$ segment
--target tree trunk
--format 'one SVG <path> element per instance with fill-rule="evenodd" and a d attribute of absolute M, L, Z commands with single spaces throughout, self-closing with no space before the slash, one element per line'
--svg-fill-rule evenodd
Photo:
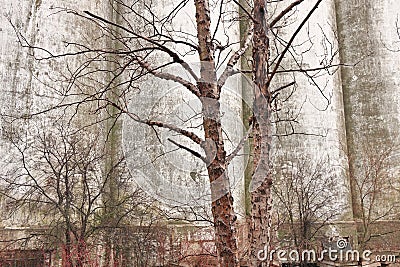
<path fill-rule="evenodd" d="M 67 227 L 67 228 L 65 231 L 65 245 L 64 252 L 63 267 L 72 267 L 73 262 L 72 259 L 72 251 L 71 253 L 72 248 L 72 244 L 69 227 Z"/>
<path fill-rule="evenodd" d="M 214 57 L 214 50 L 210 30 L 210 13 L 208 0 L 195 0 L 196 12 L 197 31 L 199 46 L 199 55 L 201 63 L 201 75 L 200 79 L 197 83 L 201 96 L 203 116 L 203 124 L 205 135 L 205 142 L 202 146 L 206 154 L 207 167 L 212 195 L 212 212 L 214 221 L 215 237 L 219 265 L 222 267 L 234 267 L 239 266 L 237 248 L 237 242 L 235 226 L 236 217 L 234 213 L 233 202 L 233 198 L 231 194 L 229 182 L 226 171 L 226 152 L 224 146 L 220 117 L 221 117 L 219 98 L 220 98 L 220 90 L 217 85 L 217 81 Z"/>
<path fill-rule="evenodd" d="M 251 194 L 251 207 L 249 231 L 249 240 L 250 244 L 249 261 L 250 266 L 269 266 L 270 237 L 271 219 L 271 208 L 272 202 L 271 193 L 272 179 L 270 169 L 270 150 L 272 138 L 270 95 L 270 91 L 267 85 L 268 75 L 268 60 L 269 42 L 267 34 L 268 28 L 266 14 L 266 9 L 267 1 L 263 0 L 254 0 L 253 16 L 255 20 L 253 40 L 253 67 L 255 92 L 253 130 L 254 154 L 254 165 L 252 181 L 250 188 Z M 266 249 L 267 253 L 266 260 L 262 262 L 258 257 L 258 252 Z"/>
<path fill-rule="evenodd" d="M 85 263 L 86 260 L 88 260 L 87 254 L 86 245 L 85 241 L 83 237 L 80 237 L 77 243 L 77 260 L 76 267 L 83 267 Z"/>
<path fill-rule="evenodd" d="M 207 103 L 203 103 L 203 108 L 204 120 L 203 125 L 205 130 L 206 144 L 204 147 L 207 157 L 209 160 L 207 168 L 211 187 L 212 205 L 212 212 L 214 220 L 215 238 L 216 245 L 218 256 L 218 260 L 221 267 L 233 267 L 238 266 L 237 243 L 235 225 L 236 217 L 233 206 L 233 198 L 230 190 L 229 179 L 226 172 L 226 165 L 225 161 L 226 155 L 222 138 L 222 128 L 219 118 L 209 118 L 208 115 L 211 115 L 207 109 Z M 215 101 L 216 106 L 212 110 L 212 115 L 219 114 L 219 103 Z"/>

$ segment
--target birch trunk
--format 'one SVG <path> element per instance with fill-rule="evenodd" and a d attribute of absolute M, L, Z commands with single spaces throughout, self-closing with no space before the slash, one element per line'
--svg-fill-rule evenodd
<path fill-rule="evenodd" d="M 208 0 L 195 0 L 196 10 L 197 33 L 199 45 L 199 55 L 201 63 L 200 79 L 197 83 L 201 96 L 203 116 L 203 124 L 205 135 L 205 141 L 203 145 L 207 160 L 207 167 L 212 195 L 212 210 L 215 233 L 215 240 L 219 265 L 222 267 L 234 267 L 239 266 L 238 260 L 237 243 L 235 224 L 236 217 L 234 212 L 232 196 L 226 170 L 227 166 L 226 161 L 226 154 L 222 132 L 220 102 L 220 88 L 218 88 L 214 58 L 214 47 L 212 41 L 210 29 L 210 13 Z"/>
<path fill-rule="evenodd" d="M 250 266 L 270 266 L 268 254 L 265 261 L 261 261 L 258 257 L 258 251 L 262 250 L 266 247 L 269 252 L 270 240 L 271 216 L 271 203 L 272 205 L 271 191 L 272 181 L 270 169 L 270 149 L 272 140 L 271 125 L 270 91 L 267 84 L 268 76 L 268 58 L 269 42 L 267 34 L 268 30 L 266 5 L 268 1 L 262 0 L 255 0 L 253 12 L 254 24 L 253 47 L 253 67 L 255 92 L 253 130 L 254 153 L 253 172 L 252 182 L 250 187 L 251 195 L 251 207 L 249 231 L 249 240 L 250 244 L 249 261 Z"/>

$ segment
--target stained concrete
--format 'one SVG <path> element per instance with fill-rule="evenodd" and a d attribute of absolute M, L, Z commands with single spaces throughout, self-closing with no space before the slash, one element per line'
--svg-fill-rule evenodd
<path fill-rule="evenodd" d="M 337 175 L 337 183 L 334 190 L 338 193 L 338 207 L 343 208 L 341 219 L 349 221 L 360 216 L 360 204 L 357 199 L 356 185 L 349 175 L 362 176 L 362 162 L 367 154 L 365 146 L 375 155 L 385 148 L 399 146 L 399 117 L 400 107 L 398 90 L 400 83 L 398 54 L 390 50 L 398 50 L 399 37 L 396 31 L 396 10 L 400 10 L 398 1 L 349 0 L 324 1 L 295 41 L 297 54 L 292 54 L 308 68 L 323 67 L 330 63 L 347 65 L 313 73 L 319 75 L 315 79 L 320 86 L 321 92 L 310 78 L 299 72 L 292 75 L 278 75 L 272 87 L 276 89 L 294 79 L 299 83 L 290 100 L 284 104 L 278 114 L 282 117 L 292 110 L 297 122 L 293 124 L 296 135 L 280 136 L 292 133 L 291 124 L 283 123 L 276 127 L 275 147 L 278 152 L 274 156 L 278 162 L 281 157 L 291 154 L 291 162 L 303 154 L 312 161 L 326 157 Z M 88 10 L 112 19 L 116 18 L 108 6 L 108 1 L 16 1 L 0 0 L 4 15 L 0 17 L 0 76 L 1 84 L 0 105 L 1 113 L 13 115 L 28 114 L 42 109 L 60 99 L 45 85 L 51 85 L 61 90 L 68 87 L 68 80 L 61 81 L 60 73 L 79 65 L 80 58 L 69 58 L 65 61 L 35 61 L 29 55 L 34 51 L 21 48 L 9 19 L 30 44 L 50 50 L 54 53 L 60 53 L 67 50 L 64 41 L 75 40 L 95 44 L 102 33 L 95 31 L 86 21 L 67 13 L 57 13 L 59 7 L 81 11 Z M 152 92 L 140 94 L 141 103 L 132 105 L 134 110 L 143 111 L 149 102 L 153 104 L 152 115 L 168 110 L 177 116 L 182 114 L 174 112 L 176 107 L 182 106 L 190 97 L 171 84 L 167 86 L 176 89 L 174 98 L 158 94 L 157 89 L 164 85 L 155 80 L 148 80 L 143 84 Z M 189 183 L 197 186 L 196 181 L 188 179 L 203 177 L 194 159 L 188 159 L 183 151 L 165 160 L 157 167 L 169 183 L 179 181 L 184 187 Z M 124 134 L 131 134 L 132 145 L 137 151 L 130 155 L 142 157 L 144 153 L 154 160 L 166 147 L 169 151 L 174 147 L 168 142 L 160 146 L 152 129 L 139 128 L 130 121 L 125 123 L 133 132 L 125 131 Z M 241 110 L 240 97 L 227 94 L 225 107 L 233 117 L 226 120 L 232 142 L 227 148 L 231 150 L 238 141 L 236 133 L 244 130 L 240 120 Z M 286 41 L 315 1 L 305 1 L 293 14 L 281 31 Z M 231 172 L 237 179 L 235 193 L 238 198 L 237 209 L 244 215 L 244 189 L 242 172 L 247 162 L 243 158 Z M 5 169 L 13 158 L 8 141 L 10 130 L 3 121 L 1 131 L 2 165 Z M 177 22 L 176 28 L 194 30 L 193 17 L 193 6 L 190 2 Z M 390 172 L 394 185 L 398 187 L 398 156 L 395 149 L 389 160 Z M 379 205 L 390 205 L 397 202 L 400 197 L 393 190 L 385 196 Z M 233 23 L 224 39 L 239 40 L 239 25 Z M 173 1 L 157 2 L 159 13 L 166 12 L 173 7 Z M 240 91 L 240 81 L 232 79 L 228 85 L 236 95 Z M 18 222 L 18 218 L 1 222 L 2 226 L 14 227 L 24 223 Z M 294 60 L 289 57 L 283 60 L 284 68 L 298 68 Z M 288 1 L 284 1 L 271 10 L 271 16 L 278 13 Z M 36 51 L 34 56 L 43 57 L 48 55 L 45 51 Z M 290 94 L 289 90 L 281 92 L 280 99 Z M 24 132 L 28 123 L 19 125 Z M 161 137 L 166 139 L 169 133 L 162 132 Z M 352 159 L 349 169 L 347 159 L 349 155 Z M 187 59 L 191 61 L 195 57 L 188 55 Z M 37 225 L 37 219 L 29 222 Z M 158 184 L 154 188 L 164 188 Z M 396 211 L 391 216 L 396 219 Z M 214 11 L 218 10 L 217 4 Z"/>

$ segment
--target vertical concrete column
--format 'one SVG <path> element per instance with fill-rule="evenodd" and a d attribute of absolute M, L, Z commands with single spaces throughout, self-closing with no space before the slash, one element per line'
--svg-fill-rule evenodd
<path fill-rule="evenodd" d="M 52 117 L 59 111 L 31 119 L 21 120 L 14 123 L 12 129 L 9 123 L 13 116 L 19 116 L 32 114 L 60 101 L 60 93 L 68 87 L 70 71 L 79 67 L 81 63 L 81 58 L 75 56 L 54 60 L 35 60 L 35 58 L 42 58 L 67 52 L 75 51 L 72 45 L 66 46 L 70 42 L 92 44 L 100 33 L 93 30 L 96 26 L 87 20 L 66 11 L 75 11 L 80 13 L 87 9 L 103 16 L 107 15 L 106 9 L 109 1 L 105 0 L 62 1 L 52 0 L 30 0 L 22 1 L 0 0 L 2 10 L 0 17 L 0 114 L 5 116 L 1 116 L 0 125 L 0 167 L 4 174 L 21 164 L 18 160 L 20 156 L 10 141 L 12 130 L 20 133 L 27 133 L 27 139 L 32 139 L 31 133 L 36 129 L 43 131 L 51 131 L 47 126 L 53 124 Z M 0 221 L 0 226 L 11 228 L 23 226 L 31 230 L 35 225 L 45 226 L 48 222 L 42 220 L 41 211 L 22 210 L 15 213 L 16 215 Z M 92 118 L 87 114 L 78 117 L 73 123 L 86 123 Z M 41 49 L 26 48 L 27 44 Z M 24 233 L 17 229 L 16 236 Z M 59 112 L 60 117 L 63 112 Z"/>
<path fill-rule="evenodd" d="M 326 170 L 322 171 L 326 175 L 335 176 L 335 184 L 330 186 L 329 195 L 335 203 L 331 203 L 330 212 L 334 213 L 340 209 L 340 220 L 347 220 L 352 218 L 350 206 L 349 192 L 350 188 L 347 173 L 347 163 L 345 157 L 346 145 L 346 138 L 340 70 L 336 67 L 339 63 L 338 50 L 340 46 L 336 37 L 336 13 L 334 0 L 322 1 L 322 2 L 296 37 L 290 50 L 282 61 L 281 73 L 277 74 L 272 85 L 272 90 L 294 81 L 296 85 L 282 91 L 278 98 L 281 104 L 277 119 L 294 118 L 296 122 L 286 121 L 276 123 L 276 136 L 274 140 L 275 150 L 275 166 L 282 169 L 301 160 L 309 163 L 311 168 L 321 161 Z M 304 1 L 293 12 L 282 25 L 277 25 L 280 37 L 287 42 L 313 7 L 317 1 Z M 277 3 L 277 9 L 271 8 L 272 18 L 291 3 L 291 1 L 285 1 Z M 280 43 L 277 50 L 283 51 Z M 321 181 L 320 186 L 327 186 Z M 273 46 L 272 55 L 276 53 Z M 284 70 L 295 70 L 289 73 Z"/>
<path fill-rule="evenodd" d="M 362 208 L 356 179 L 365 176 L 365 165 L 366 161 L 379 158 L 388 150 L 393 149 L 387 168 L 393 168 L 392 174 L 398 173 L 397 166 L 400 160 L 396 152 L 399 142 L 400 74 L 400 57 L 389 50 L 397 49 L 396 44 L 399 40 L 396 30 L 396 22 L 400 5 L 399 1 L 365 0 L 335 0 L 341 63 L 354 66 L 341 68 L 347 142 L 350 167 L 352 206 L 354 217 L 359 220 L 362 216 Z"/>

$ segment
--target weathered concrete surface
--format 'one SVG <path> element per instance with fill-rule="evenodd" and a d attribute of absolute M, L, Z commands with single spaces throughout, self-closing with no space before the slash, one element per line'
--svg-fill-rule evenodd
<path fill-rule="evenodd" d="M 82 58 L 68 58 L 61 60 L 35 60 L 33 56 L 37 58 L 49 57 L 51 53 L 55 55 L 67 52 L 77 51 L 75 46 L 67 46 L 67 41 L 84 42 L 88 40 L 94 41 L 97 33 L 92 30 L 93 24 L 88 24 L 86 20 L 60 10 L 75 10 L 79 12 L 86 10 L 94 10 L 107 17 L 110 10 L 107 10 L 108 1 L 54 1 L 50 0 L 26 1 L 13 1 L 1 0 L 0 4 L 3 8 L 0 18 L 0 107 L 1 119 L 0 158 L 1 174 L 2 178 L 9 177 L 17 173 L 17 166 L 21 166 L 20 155 L 10 141 L 19 134 L 24 142 L 32 142 L 32 134 L 50 130 L 54 118 L 61 117 L 61 113 L 57 115 L 57 111 L 50 113 L 44 117 L 39 116 L 31 120 L 21 120 L 13 122 L 16 117 L 32 114 L 52 105 L 60 100 L 61 92 L 65 91 L 70 83 L 68 74 L 79 66 Z M 3 215 L 0 222 L 0 227 L 17 230 L 9 233 L 17 233 L 18 229 L 40 225 L 46 225 L 42 211 L 25 209 L 14 213 L 10 216 Z M 42 49 L 35 50 L 24 47 L 28 44 Z M 7 209 L 7 203 L 2 200 L 2 209 Z M 81 114 L 87 119 L 88 114 Z M 19 238 L 19 233 L 14 237 Z"/>
<path fill-rule="evenodd" d="M 271 90 L 274 90 L 295 80 L 296 85 L 283 90 L 278 97 L 277 113 L 276 120 L 281 122 L 276 123 L 275 154 L 275 170 L 278 175 L 277 182 L 283 185 L 288 178 L 288 172 L 293 171 L 305 164 L 311 168 L 324 169 L 314 171 L 321 171 L 325 176 L 317 186 L 322 188 L 326 186 L 323 181 L 327 181 L 328 176 L 334 177 L 335 183 L 331 184 L 326 196 L 332 199 L 333 203 L 329 203 L 330 214 L 336 214 L 340 210 L 338 219 L 345 220 L 352 219 L 352 212 L 350 208 L 350 187 L 347 173 L 346 146 L 346 136 L 340 71 L 338 71 L 339 57 L 338 50 L 340 46 L 336 37 L 336 13 L 334 1 L 322 1 L 309 20 L 300 31 L 293 42 L 293 48 L 289 50 L 283 61 L 282 67 L 277 70 L 283 73 L 277 74 Z M 299 5 L 277 29 L 287 43 L 303 21 L 317 1 L 305 1 Z M 289 5 L 293 1 L 282 1 L 270 17 L 275 17 L 281 10 Z M 279 53 L 283 50 L 282 44 L 278 44 Z M 283 72 L 286 70 L 296 70 L 293 72 Z M 277 53 L 274 49 L 273 56 Z"/>
<path fill-rule="evenodd" d="M 363 217 L 360 197 L 367 192 L 359 190 L 364 181 L 364 188 L 372 182 L 366 178 L 367 172 L 379 172 L 380 177 L 378 182 L 380 189 L 376 195 L 377 200 L 372 212 L 374 218 L 388 212 L 383 218 L 395 218 L 398 211 L 397 209 L 390 210 L 399 198 L 399 140 L 400 75 L 400 58 L 390 50 L 397 49 L 399 38 L 396 27 L 400 5 L 399 1 L 383 1 L 354 0 L 350 1 L 335 1 L 337 10 L 338 32 L 341 62 L 345 64 L 357 64 L 353 67 L 342 67 L 341 69 L 348 152 L 350 163 L 350 173 L 352 184 L 352 198 L 354 215 L 358 220 Z M 379 170 L 379 163 L 386 168 L 384 172 Z M 367 196 L 364 208 L 370 204 Z"/>
<path fill-rule="evenodd" d="M 278 160 L 290 154 L 289 161 L 294 162 L 301 154 L 313 161 L 327 157 L 330 166 L 337 174 L 337 183 L 332 190 L 337 196 L 338 203 L 334 208 L 341 208 L 341 219 L 352 220 L 352 212 L 359 218 L 360 212 L 355 183 L 353 179 L 351 195 L 346 159 L 348 153 L 351 159 L 350 173 L 360 177 L 363 160 L 367 154 L 365 147 L 377 156 L 383 148 L 397 147 L 399 141 L 399 114 L 400 58 L 387 48 L 397 49 L 399 38 L 396 32 L 396 10 L 400 10 L 399 1 L 348 0 L 324 1 L 295 41 L 297 54 L 293 53 L 295 58 L 302 61 L 307 69 L 340 63 L 338 56 L 330 61 L 340 47 L 340 62 L 350 64 L 359 63 L 354 67 L 342 67 L 340 73 L 332 69 L 312 72 L 321 90 L 316 87 L 311 79 L 300 72 L 290 75 L 280 74 L 276 79 L 273 90 L 295 79 L 298 85 L 291 98 L 280 112 L 281 118 L 287 114 L 295 117 L 298 122 L 293 124 L 295 132 L 303 134 L 277 137 L 275 145 L 279 152 L 275 156 Z M 58 99 L 54 89 L 68 89 L 69 80 L 59 74 L 79 66 L 79 58 L 48 62 L 38 62 L 27 56 L 34 51 L 21 48 L 17 41 L 17 36 L 8 20 L 12 22 L 30 44 L 58 53 L 74 48 L 66 45 L 63 41 L 89 42 L 96 43 L 100 34 L 84 21 L 68 13 L 57 13 L 58 7 L 82 11 L 86 10 L 113 19 L 118 19 L 108 6 L 109 1 L 59 1 L 53 0 L 31 1 L 20 1 L 0 0 L 5 16 L 0 16 L 0 108 L 2 114 L 21 115 L 40 110 Z M 158 117 L 178 122 L 184 114 L 176 110 L 182 107 L 186 110 L 195 107 L 194 114 L 198 105 L 194 102 L 187 104 L 190 94 L 183 93 L 171 83 L 161 83 L 153 79 L 143 84 L 149 91 L 140 95 L 141 102 L 132 104 L 133 110 L 156 116 L 167 110 L 171 116 Z M 188 185 L 198 188 L 198 179 L 203 179 L 202 184 L 206 190 L 207 185 L 202 166 L 182 150 L 164 158 L 156 168 L 166 179 L 161 182 L 178 183 L 184 187 Z M 157 137 L 152 129 L 146 129 L 129 121 L 127 125 L 132 132 L 126 131 L 132 144 L 129 156 L 138 156 L 140 161 L 145 153 L 151 162 L 164 152 L 173 150 L 174 146 L 166 140 L 170 136 L 168 132 L 160 132 L 165 146 L 159 146 Z M 234 94 L 224 96 L 227 103 L 224 108 L 229 113 L 223 119 L 230 131 L 227 135 L 227 146 L 230 151 L 238 141 L 243 130 L 241 119 L 239 80 L 232 79 L 227 85 Z M 239 213 L 244 214 L 243 203 L 244 188 L 242 171 L 246 163 L 237 161 L 230 173 L 235 180 L 236 207 Z M 281 30 L 287 40 L 315 1 L 307 0 L 297 10 Z M 11 130 L 2 122 L 0 147 L 1 151 L 2 170 L 6 170 L 13 159 L 11 147 L 8 141 Z M 194 5 L 190 2 L 176 21 L 176 28 L 193 32 Z M 14 227 L 41 224 L 40 216 L 21 220 L 22 216 L 0 221 L 0 226 Z M 395 152 L 390 158 L 390 172 L 394 186 L 398 189 L 398 158 Z M 239 40 L 238 25 L 233 23 L 227 32 L 220 35 L 223 41 Z M 380 198 L 380 205 L 390 205 L 398 202 L 399 195 L 386 190 L 386 198 Z M 156 9 L 163 15 L 177 4 L 173 1 L 159 1 Z M 291 125 L 287 122 L 276 127 L 277 136 L 292 133 Z M 289 57 L 284 60 L 285 69 L 298 68 L 293 59 Z M 157 94 L 157 90 L 162 87 L 174 88 L 173 95 Z M 292 1 L 283 1 L 277 7 L 275 13 Z M 281 93 L 281 101 L 291 93 L 290 89 Z M 167 189 L 160 183 L 151 186 L 158 190 Z M 48 56 L 45 51 L 37 51 L 35 56 Z M 214 4 L 213 16 L 217 16 L 218 5 Z M 193 125 L 182 123 L 186 127 L 196 127 L 197 120 Z M 30 124 L 21 124 L 21 130 L 28 128 Z M 342 207 L 353 203 L 353 210 Z M 168 188 L 170 194 L 177 194 L 173 189 Z M 189 55 L 185 58 L 191 61 L 194 57 Z M 51 91 L 46 85 L 56 86 Z M 194 199 L 183 199 L 186 204 Z M 148 111 L 148 103 L 152 104 L 152 109 Z M 199 191 L 201 197 L 208 194 Z M 334 39 L 339 36 L 338 45 Z M 100 78 L 98 85 L 104 85 Z M 393 211 L 392 218 L 398 217 Z M 184 140 L 176 139 L 186 145 Z"/>

